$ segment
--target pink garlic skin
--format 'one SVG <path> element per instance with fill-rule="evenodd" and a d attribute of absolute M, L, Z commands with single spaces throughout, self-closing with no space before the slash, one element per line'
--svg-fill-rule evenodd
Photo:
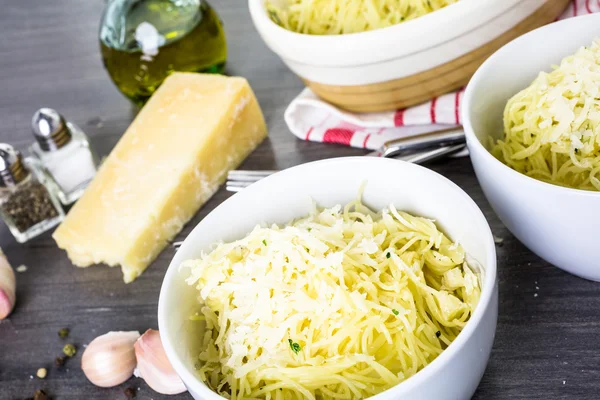
<path fill-rule="evenodd" d="M 171 395 L 185 392 L 187 389 L 171 365 L 166 355 L 158 330 L 149 329 L 137 340 L 134 346 L 138 365 L 137 364 L 136 375 L 142 377 L 153 390 L 161 394 Z"/>
<path fill-rule="evenodd" d="M 13 270 L 5 256 L 0 249 L 0 320 L 7 318 L 14 308 L 16 301 L 16 278 Z"/>

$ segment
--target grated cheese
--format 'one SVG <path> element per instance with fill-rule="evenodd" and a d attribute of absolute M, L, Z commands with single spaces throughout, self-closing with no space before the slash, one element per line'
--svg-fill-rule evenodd
<path fill-rule="evenodd" d="M 286 29 L 299 33 L 321 35 L 332 35 L 362 32 L 386 27 L 417 18 L 457 2 L 459 0 L 281 0 L 284 6 L 278 7 L 271 2 L 267 2 L 267 9 L 272 20 Z"/>
<path fill-rule="evenodd" d="M 574 54 L 565 58 L 549 73 L 541 72 L 531 85 L 510 99 L 506 106 L 504 114 L 504 139 L 497 142 L 492 149 L 494 156 L 515 170 L 537 179 L 566 187 L 589 190 L 600 190 L 600 85 L 600 40 L 595 40 L 590 47 L 582 47 Z"/>
<path fill-rule="evenodd" d="M 461 246 L 450 241 L 431 220 L 410 215 L 391 206 L 380 213 L 373 213 L 358 200 L 342 208 L 316 209 L 311 215 L 284 226 L 258 226 L 243 239 L 230 243 L 220 243 L 198 259 L 185 261 L 180 267 L 190 271 L 186 282 L 199 288 L 201 313 L 190 318 L 206 323 L 199 375 L 216 392 L 230 399 L 329 399 L 338 398 L 357 399 L 372 396 L 409 378 L 432 361 L 456 338 L 475 308 L 480 292 L 477 278 L 465 262 L 465 253 Z"/>

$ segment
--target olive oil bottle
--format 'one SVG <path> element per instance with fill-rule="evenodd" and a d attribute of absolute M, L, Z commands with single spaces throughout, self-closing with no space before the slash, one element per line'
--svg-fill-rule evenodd
<path fill-rule="evenodd" d="M 100 45 L 104 65 L 112 79 L 121 92 L 136 104 L 142 106 L 169 74 L 175 71 L 194 72 L 222 73 L 226 62 L 227 52 L 226 40 L 222 24 L 214 9 L 204 0 L 109 0 L 102 19 L 100 30 Z"/>

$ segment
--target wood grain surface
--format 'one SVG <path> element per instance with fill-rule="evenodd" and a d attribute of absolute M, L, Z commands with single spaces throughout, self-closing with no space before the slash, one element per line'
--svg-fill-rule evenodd
<path fill-rule="evenodd" d="M 112 330 L 144 330 L 157 327 L 156 312 L 161 280 L 175 251 L 167 249 L 139 279 L 130 285 L 123 285 L 120 270 L 106 267 L 75 268 L 47 234 L 24 245 L 17 244 L 4 225 L 0 223 L 0 244 L 14 266 L 27 265 L 27 271 L 17 274 L 17 306 L 10 319 L 0 322 L 0 400 L 22 399 L 32 396 L 36 389 L 43 388 L 55 399 L 125 399 L 123 392 L 128 386 L 137 389 L 137 399 L 192 399 L 188 394 L 167 397 L 156 394 L 140 379 L 134 378 L 119 387 L 108 389 L 97 388 L 87 381 L 80 368 L 80 359 L 84 346 L 96 336 Z M 498 328 L 493 352 L 487 371 L 475 396 L 479 399 L 594 399 L 600 398 L 600 284 L 586 281 L 567 274 L 539 259 L 513 238 L 492 212 L 478 185 L 467 158 L 430 165 L 433 169 L 453 180 L 475 199 L 486 215 L 495 235 L 505 239 L 498 251 L 500 299 Z M 30 140 L 29 121 L 35 110 L 43 106 L 53 107 L 78 124 L 88 133 L 100 153 L 107 155 L 135 115 L 130 106 L 111 83 L 101 64 L 97 40 L 98 24 L 104 0 L 67 1 L 0 0 L 0 141 L 10 143 L 24 151 Z M 229 43 L 228 73 L 246 76 L 256 92 L 270 128 L 270 137 L 242 166 L 248 169 L 279 169 L 318 159 L 363 154 L 361 150 L 299 141 L 286 128 L 282 117 L 285 107 L 302 88 L 302 84 L 264 45 L 251 24 L 245 0 L 213 0 L 225 24 Z M 65 342 L 58 338 L 57 331 L 63 327 L 71 328 L 70 341 L 79 346 L 79 354 L 60 369 L 53 366 Z M 222 189 L 198 214 L 177 238 L 182 239 L 206 214 L 230 195 Z M 39 367 L 50 369 L 45 381 L 34 377 Z"/>

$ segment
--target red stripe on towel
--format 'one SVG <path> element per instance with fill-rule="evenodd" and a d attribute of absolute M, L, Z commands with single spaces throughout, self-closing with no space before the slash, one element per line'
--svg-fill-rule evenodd
<path fill-rule="evenodd" d="M 309 140 L 310 134 L 312 133 L 313 129 L 313 127 L 311 127 L 307 132 L 305 138 L 305 140 Z"/>
<path fill-rule="evenodd" d="M 436 111 L 437 97 L 436 97 L 431 100 L 430 112 L 431 122 L 435 124 L 436 122 Z"/>
<path fill-rule="evenodd" d="M 398 127 L 399 126 L 403 126 L 404 124 L 404 109 L 403 109 L 395 112 L 394 119 L 394 125 Z"/>
<path fill-rule="evenodd" d="M 371 135 L 372 134 L 367 134 L 363 142 L 363 148 L 367 148 L 367 143 Z"/>
<path fill-rule="evenodd" d="M 323 143 L 335 143 L 347 145 L 350 145 L 351 140 L 355 132 L 355 131 L 349 129 L 339 128 L 331 128 L 333 129 L 328 129 L 325 133 L 323 137 Z"/>
<path fill-rule="evenodd" d="M 456 91 L 455 100 L 455 121 L 457 125 L 460 124 L 460 97 L 462 90 L 462 89 L 457 92 Z"/>

